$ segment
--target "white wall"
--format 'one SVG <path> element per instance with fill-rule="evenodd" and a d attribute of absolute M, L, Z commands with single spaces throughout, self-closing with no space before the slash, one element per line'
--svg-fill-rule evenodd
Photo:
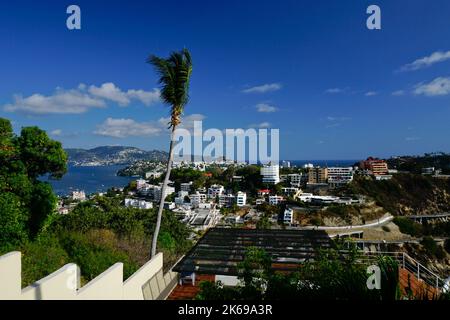
<path fill-rule="evenodd" d="M 123 263 L 116 263 L 84 286 L 80 288 L 80 270 L 76 264 L 68 264 L 59 269 L 42 279 L 23 289 L 21 287 L 21 252 L 12 252 L 0 257 L 0 300 L 10 299 L 27 300 L 69 300 L 76 299 L 87 300 L 91 299 L 116 300 L 128 299 L 135 300 L 140 300 L 144 299 L 143 288 L 153 278 L 163 277 L 163 279 L 173 279 L 176 275 L 171 272 L 164 275 L 162 271 L 163 263 L 163 257 L 162 253 L 157 254 L 153 259 L 149 261 L 123 283 Z M 163 281 L 159 287 L 159 294 L 167 289 L 168 281 Z"/>

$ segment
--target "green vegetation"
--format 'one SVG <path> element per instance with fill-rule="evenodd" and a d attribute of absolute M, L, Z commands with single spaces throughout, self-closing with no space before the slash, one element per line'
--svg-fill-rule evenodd
<path fill-rule="evenodd" d="M 124 262 L 124 276 L 128 277 L 149 259 L 150 240 L 156 223 L 156 215 L 154 210 L 144 210 L 122 207 L 123 195 L 111 189 L 102 197 L 97 196 L 91 200 L 80 203 L 68 215 L 59 215 L 56 211 L 56 198 L 50 185 L 37 179 L 42 175 L 49 175 L 58 179 L 66 170 L 66 157 L 60 143 L 49 139 L 45 132 L 35 127 L 23 128 L 20 136 L 14 136 L 9 120 L 0 118 L 0 255 L 16 250 L 22 252 L 22 285 L 26 286 L 48 275 L 69 262 L 77 263 L 81 268 L 82 283 L 92 280 L 96 276 L 117 262 Z M 171 212 L 165 212 L 161 225 L 161 235 L 158 247 L 164 254 L 165 267 L 173 264 L 192 245 L 188 239 L 190 232 Z"/>
<path fill-rule="evenodd" d="M 427 236 L 422 239 L 421 244 L 425 250 L 425 254 L 432 258 L 442 259 L 445 257 L 445 253 L 442 247 L 437 244 L 435 240 L 431 237 Z"/>
<path fill-rule="evenodd" d="M 432 167 L 436 169 L 441 169 L 443 174 L 450 174 L 450 154 L 442 153 L 433 153 L 427 154 L 427 153 L 422 156 L 415 157 L 411 156 L 405 156 L 388 159 L 387 162 L 390 168 L 394 168 L 403 171 L 407 171 L 412 173 L 421 174 L 423 168 Z"/>
<path fill-rule="evenodd" d="M 421 237 L 423 234 L 423 228 L 421 224 L 417 223 L 410 219 L 406 217 L 395 217 L 393 221 L 399 228 L 400 232 L 416 237 Z"/>
<path fill-rule="evenodd" d="M 348 185 L 345 191 L 349 194 L 360 194 L 368 196 L 376 201 L 376 204 L 382 207 L 387 211 L 394 215 L 406 215 L 411 212 L 418 213 L 433 213 L 446 212 L 450 211 L 450 203 L 447 196 L 450 192 L 450 180 L 438 179 L 432 177 L 413 174 L 403 174 L 395 174 L 391 180 L 376 181 L 371 178 L 359 176 L 355 176 L 354 180 Z"/>
<path fill-rule="evenodd" d="M 16 244 L 36 237 L 50 215 L 54 214 L 56 199 L 49 184 L 37 180 L 42 175 L 49 175 L 54 178 L 60 178 L 67 170 L 66 164 L 67 157 L 59 142 L 51 140 L 44 131 L 36 127 L 23 127 L 19 137 L 14 134 L 9 120 L 0 118 L 0 246 L 10 244 Z"/>
<path fill-rule="evenodd" d="M 356 262 L 359 254 L 356 250 L 351 250 L 348 255 L 343 255 L 334 249 L 319 252 L 316 260 L 306 262 L 294 273 L 279 273 L 272 270 L 270 257 L 262 249 L 254 248 L 248 248 L 244 262 L 239 265 L 239 272 L 242 285 L 235 287 L 225 287 L 220 283 L 204 282 L 200 284 L 201 290 L 196 299 L 201 300 L 292 300 L 296 299 L 307 300 L 380 300 L 388 301 L 400 299 L 398 267 L 397 262 L 388 257 L 382 257 L 376 262 L 381 271 L 381 290 L 370 290 L 367 286 L 368 276 L 366 266 Z"/>

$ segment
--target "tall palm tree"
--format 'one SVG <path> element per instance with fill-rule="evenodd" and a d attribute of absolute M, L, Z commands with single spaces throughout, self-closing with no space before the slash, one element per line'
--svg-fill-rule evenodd
<path fill-rule="evenodd" d="M 147 63 L 153 65 L 159 76 L 159 82 L 161 86 L 161 90 L 160 94 L 163 102 L 169 105 L 171 109 L 171 118 L 168 124 L 171 131 L 171 138 L 166 173 L 161 192 L 161 197 L 157 216 L 157 220 L 152 241 L 151 255 L 152 259 L 156 255 L 156 251 L 158 236 L 160 229 L 165 197 L 165 191 L 169 181 L 173 158 L 173 147 L 174 133 L 177 127 L 181 122 L 181 118 L 184 108 L 188 101 L 189 95 L 188 96 L 190 78 L 192 70 L 192 65 L 191 56 L 187 48 L 177 52 L 172 52 L 170 56 L 166 59 L 152 55 L 147 59 Z"/>

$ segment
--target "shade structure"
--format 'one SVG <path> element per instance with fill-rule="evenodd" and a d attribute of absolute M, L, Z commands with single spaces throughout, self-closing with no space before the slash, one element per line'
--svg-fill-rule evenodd
<path fill-rule="evenodd" d="M 272 261 L 272 269 L 280 271 L 292 271 L 307 260 L 313 259 L 319 249 L 327 249 L 333 247 L 333 242 L 325 231 L 313 230 L 272 230 L 250 229 L 220 228 L 211 228 L 205 234 L 197 243 L 174 267 L 173 271 L 184 273 L 190 273 L 194 272 L 202 274 L 239 275 L 238 269 L 239 263 L 244 260 L 246 251 L 250 247 L 254 247 L 262 249 L 269 255 Z"/>

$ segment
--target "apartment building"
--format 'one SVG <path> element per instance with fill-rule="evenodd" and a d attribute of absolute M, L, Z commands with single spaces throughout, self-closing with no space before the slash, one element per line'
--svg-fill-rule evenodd
<path fill-rule="evenodd" d="M 208 189 L 208 198 L 215 198 L 215 197 L 220 195 L 224 193 L 224 187 L 221 185 L 211 185 Z"/>
<path fill-rule="evenodd" d="M 218 196 L 219 200 L 219 207 L 231 207 L 235 204 L 236 200 L 236 198 L 234 195 L 230 194 L 222 194 Z"/>
<path fill-rule="evenodd" d="M 262 177 L 262 182 L 265 183 L 272 184 L 276 184 L 280 182 L 279 171 L 279 167 L 278 165 L 274 165 L 268 164 L 269 165 L 262 166 L 260 172 L 260 173 Z"/>
<path fill-rule="evenodd" d="M 186 183 L 181 183 L 180 186 L 180 190 L 183 191 L 190 192 L 191 190 L 191 189 L 193 182 L 191 181 Z"/>
<path fill-rule="evenodd" d="M 153 208 L 153 203 L 148 201 L 136 199 L 125 198 L 124 203 L 125 207 L 131 207 L 141 209 L 149 209 Z"/>
<path fill-rule="evenodd" d="M 325 184 L 327 183 L 328 175 L 328 168 L 314 167 L 308 169 L 308 184 Z"/>
<path fill-rule="evenodd" d="M 283 202 L 284 200 L 285 199 L 281 196 L 276 195 L 273 195 L 269 196 L 269 204 L 272 205 L 277 205 Z"/>
<path fill-rule="evenodd" d="M 293 219 L 294 213 L 292 208 L 287 208 L 284 210 L 283 217 L 283 222 L 287 224 L 291 224 L 293 223 Z"/>
<path fill-rule="evenodd" d="M 360 162 L 359 167 L 363 170 L 368 170 L 372 175 L 377 176 L 384 175 L 388 175 L 389 172 L 387 163 L 383 160 L 371 157 L 370 157 L 365 160 Z"/>
<path fill-rule="evenodd" d="M 353 168 L 351 167 L 329 167 L 328 170 L 328 183 L 331 188 L 336 188 L 346 184 L 352 181 L 353 179 Z"/>
<path fill-rule="evenodd" d="M 197 206 L 202 203 L 205 203 L 207 199 L 207 195 L 203 193 L 196 192 L 196 193 L 189 195 L 191 205 Z"/>
<path fill-rule="evenodd" d="M 161 200 L 162 192 L 162 186 L 153 186 L 153 197 L 154 201 L 158 201 L 157 202 Z M 164 198 L 173 193 L 175 193 L 175 188 L 171 186 L 167 186 L 164 193 Z"/>
<path fill-rule="evenodd" d="M 236 196 L 236 202 L 237 206 L 241 207 L 246 205 L 246 199 L 247 197 L 246 193 L 239 191 Z"/>

